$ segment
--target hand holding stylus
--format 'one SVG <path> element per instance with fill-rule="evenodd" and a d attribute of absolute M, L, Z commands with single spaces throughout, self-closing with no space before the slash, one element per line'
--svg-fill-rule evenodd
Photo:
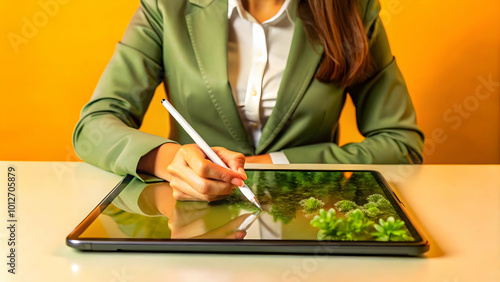
<path fill-rule="evenodd" d="M 198 174 L 205 174 L 207 179 L 214 177 L 217 179 L 225 180 L 226 184 L 229 179 L 223 179 L 223 176 L 228 174 L 228 171 L 232 170 L 235 174 L 244 174 L 243 166 L 245 160 L 244 155 L 233 152 L 223 148 L 215 148 L 219 152 L 215 152 L 183 117 L 166 99 L 162 99 L 162 104 L 195 142 L 198 146 L 197 148 L 201 150 L 201 152 L 197 151 L 194 147 L 188 147 L 193 149 L 188 152 L 194 155 L 185 155 L 181 154 L 181 158 L 188 160 L 193 157 L 199 160 L 202 156 L 208 158 L 213 164 L 207 163 L 205 160 L 203 169 L 198 168 Z M 239 181 L 236 177 L 232 177 L 230 180 L 232 184 L 237 185 L 241 192 L 246 198 L 260 209 L 261 208 L 260 204 L 254 194 L 249 188 L 241 179 Z M 169 173 L 181 176 L 178 171 L 170 169 Z M 216 191 L 222 196 L 224 192 L 231 192 L 226 189 Z M 236 154 L 239 161 L 233 161 L 230 156 Z M 220 169 L 215 168 L 217 165 L 225 169 L 225 173 Z M 201 190 L 205 192 L 205 186 L 201 186 Z M 172 163 L 176 161 L 177 154 Z M 191 166 L 189 167 L 196 169 L 196 166 Z M 188 175 L 184 175 L 184 177 L 190 177 L 189 173 Z M 185 162 L 190 165 L 189 161 Z M 243 176 L 246 180 L 246 175 Z M 189 171 L 183 171 L 184 173 Z"/>
<path fill-rule="evenodd" d="M 243 170 L 245 159 L 242 154 L 230 151 L 226 149 L 216 147 L 212 148 L 231 169 L 225 168 L 214 163 L 207 159 L 203 151 L 195 144 L 181 146 L 170 165 L 166 169 L 171 174 L 170 185 L 173 189 L 173 196 L 178 200 L 196 200 L 213 201 L 222 199 L 230 195 L 237 186 L 243 185 L 246 175 Z"/>

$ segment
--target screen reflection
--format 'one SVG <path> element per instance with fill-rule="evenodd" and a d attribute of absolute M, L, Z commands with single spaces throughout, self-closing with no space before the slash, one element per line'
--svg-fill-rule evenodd
<path fill-rule="evenodd" d="M 246 182 L 258 198 L 263 208 L 262 212 L 245 198 L 239 190 L 235 190 L 228 198 L 214 202 L 186 202 L 176 201 L 172 195 L 172 189 L 167 182 L 144 183 L 134 178 L 79 237 L 84 238 L 201 239 L 226 239 L 231 240 L 254 239 L 277 240 L 404 241 L 413 240 L 410 233 L 375 178 L 370 172 L 309 171 L 247 171 L 248 178 Z"/>

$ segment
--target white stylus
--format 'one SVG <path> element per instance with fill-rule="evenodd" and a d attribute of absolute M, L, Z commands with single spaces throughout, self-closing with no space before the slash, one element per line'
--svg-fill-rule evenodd
<path fill-rule="evenodd" d="M 255 213 L 253 213 L 246 218 L 235 231 L 244 231 L 248 230 L 251 225 L 257 218 L 262 211 L 263 210 L 260 210 Z"/>
<path fill-rule="evenodd" d="M 194 129 L 166 99 L 162 99 L 162 104 L 167 110 L 188 134 L 194 141 L 203 151 L 211 161 L 225 168 L 229 168 Z M 242 193 L 248 200 L 254 204 L 260 209 L 262 210 L 261 206 L 256 197 L 250 189 L 245 183 L 244 185 L 239 187 L 239 188 Z"/>

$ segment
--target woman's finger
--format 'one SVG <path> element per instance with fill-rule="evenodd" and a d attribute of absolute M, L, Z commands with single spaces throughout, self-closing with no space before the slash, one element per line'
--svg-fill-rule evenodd
<path fill-rule="evenodd" d="M 222 194 L 221 193 L 212 195 L 200 193 L 183 180 L 176 177 L 174 177 L 170 183 L 170 185 L 173 189 L 173 195 L 176 200 L 187 201 L 201 201 L 199 200 L 208 201 L 214 201 L 223 199 L 230 195 L 233 189 L 228 190 L 231 192 Z"/>
<path fill-rule="evenodd" d="M 168 167 L 167 170 L 171 176 L 170 185 L 174 190 L 173 195 L 177 200 L 196 200 L 211 201 L 223 199 L 232 193 L 233 189 L 243 185 L 242 174 L 220 166 L 207 159 L 205 153 L 195 144 L 189 144 L 181 147 Z M 217 151 L 221 153 L 222 158 L 229 162 L 235 169 L 242 168 L 245 159 L 242 154 L 232 152 L 223 148 L 216 148 Z"/>
<path fill-rule="evenodd" d="M 186 162 L 189 167 L 199 176 L 203 178 L 211 179 L 226 182 L 235 185 L 239 186 L 243 185 L 242 176 L 237 172 L 220 166 L 207 159 L 204 153 L 198 146 L 193 144 L 194 145 L 187 145 L 182 147 L 179 152 Z M 244 163 L 244 156 L 243 158 L 243 165 Z"/>
<path fill-rule="evenodd" d="M 237 172 L 242 179 L 245 180 L 247 179 L 247 176 L 244 170 L 245 161 L 246 159 L 244 155 L 240 153 L 228 150 L 228 149 L 221 147 L 213 147 L 213 149 L 219 156 L 229 167 L 232 171 Z"/>
<path fill-rule="evenodd" d="M 218 198 L 213 196 L 221 195 L 225 196 L 231 194 L 233 189 L 237 188 L 230 183 L 203 178 L 196 174 L 187 164 L 182 157 L 176 157 L 168 168 L 168 170 L 172 177 L 170 184 L 173 189 L 178 190 L 184 194 L 184 195 L 173 194 L 174 196 L 178 196 L 177 199 L 186 199 L 185 195 L 191 197 L 203 200 L 213 200 Z"/>

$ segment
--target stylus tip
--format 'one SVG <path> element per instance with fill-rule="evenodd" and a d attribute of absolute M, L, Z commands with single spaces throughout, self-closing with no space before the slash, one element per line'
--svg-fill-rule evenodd
<path fill-rule="evenodd" d="M 262 209 L 262 208 L 259 202 L 255 196 L 252 201 L 252 203 L 256 205 L 261 211 Z"/>

